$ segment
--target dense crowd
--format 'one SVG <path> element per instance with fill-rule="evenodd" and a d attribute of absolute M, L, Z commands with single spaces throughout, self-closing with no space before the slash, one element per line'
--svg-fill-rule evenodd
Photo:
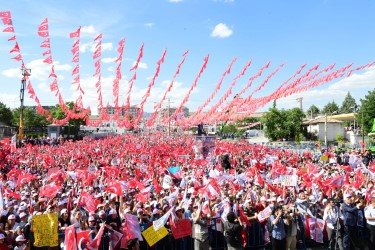
<path fill-rule="evenodd" d="M 305 249 L 312 246 L 335 249 L 375 248 L 375 194 L 374 181 L 375 164 L 369 151 L 353 150 L 338 153 L 332 149 L 309 151 L 274 149 L 261 145 L 252 145 L 245 141 L 229 142 L 217 140 L 213 149 L 207 150 L 192 137 L 165 137 L 159 134 L 145 136 L 124 135 L 99 140 L 87 139 L 75 142 L 66 141 L 56 145 L 34 145 L 26 143 L 25 147 L 16 149 L 6 142 L 1 143 L 0 163 L 2 178 L 0 232 L 0 249 L 73 249 L 77 246 L 83 249 L 261 249 L 267 246 L 273 249 Z M 46 215 L 50 219 L 57 215 L 56 238 L 58 243 L 46 246 L 39 245 L 40 237 L 39 219 Z M 167 232 L 152 235 L 156 242 L 150 243 L 144 231 Z"/>

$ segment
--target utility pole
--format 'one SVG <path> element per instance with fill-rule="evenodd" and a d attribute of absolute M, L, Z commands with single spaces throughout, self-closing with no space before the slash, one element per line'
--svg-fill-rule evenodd
<path fill-rule="evenodd" d="M 362 132 L 362 143 L 363 151 L 365 146 L 364 141 L 364 126 L 363 111 L 363 107 L 361 107 L 361 118 L 362 130 L 361 128 Z"/>
<path fill-rule="evenodd" d="M 327 149 L 327 113 L 325 113 L 325 129 L 324 133 L 325 131 L 324 138 L 325 142 L 325 146 Z"/>
<path fill-rule="evenodd" d="M 21 70 L 22 78 L 21 82 L 20 97 L 20 114 L 19 125 L 19 129 L 18 138 L 21 139 L 24 137 L 23 130 L 24 110 L 24 95 L 26 84 L 26 80 L 31 74 L 31 69 L 28 69 L 24 67 Z"/>
<path fill-rule="evenodd" d="M 296 99 L 299 103 L 300 109 L 303 113 L 303 104 L 302 106 L 303 97 L 296 98 Z"/>

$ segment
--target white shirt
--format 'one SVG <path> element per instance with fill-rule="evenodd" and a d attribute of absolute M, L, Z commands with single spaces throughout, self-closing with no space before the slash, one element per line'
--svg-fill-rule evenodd
<path fill-rule="evenodd" d="M 323 220 L 325 220 L 327 224 L 327 227 L 331 229 L 334 229 L 335 225 L 336 225 L 338 216 L 337 211 L 335 207 L 331 209 L 331 208 L 326 207 L 324 211 Z"/>
<path fill-rule="evenodd" d="M 367 223 L 367 224 L 375 226 L 375 220 L 367 220 L 367 217 L 375 217 L 375 209 L 371 204 L 365 208 L 365 215 Z"/>

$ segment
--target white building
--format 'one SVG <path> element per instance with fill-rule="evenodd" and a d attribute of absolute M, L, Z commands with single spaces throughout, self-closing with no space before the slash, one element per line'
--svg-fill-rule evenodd
<path fill-rule="evenodd" d="M 336 141 L 337 135 L 341 135 L 344 139 L 345 137 L 345 130 L 343 126 L 342 121 L 338 120 L 328 117 L 327 120 L 327 124 L 326 121 L 325 123 L 326 119 L 323 115 L 323 117 L 318 117 L 314 119 L 304 122 L 304 125 L 307 125 L 307 131 L 317 136 L 319 140 L 325 141 L 325 131 L 327 131 L 327 141 Z"/>

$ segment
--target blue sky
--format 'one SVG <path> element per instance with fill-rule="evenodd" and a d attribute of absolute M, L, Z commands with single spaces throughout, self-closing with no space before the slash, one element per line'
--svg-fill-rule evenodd
<path fill-rule="evenodd" d="M 103 53 L 102 83 L 104 104 L 114 101 L 111 95 L 115 64 L 112 58 L 117 56 L 117 43 L 124 36 L 126 41 L 122 71 L 124 78 L 120 86 L 120 103 L 124 99 L 127 88 L 127 81 L 131 74 L 129 70 L 136 58 L 141 44 L 145 44 L 144 55 L 131 97 L 132 104 L 139 104 L 150 80 L 155 71 L 156 63 L 165 48 L 168 49 L 165 62 L 161 67 L 161 72 L 146 104 L 146 111 L 151 111 L 155 102 L 159 101 L 185 50 L 191 51 L 170 95 L 172 106 L 179 104 L 190 87 L 206 55 L 211 54 L 207 68 L 186 105 L 193 111 L 211 94 L 222 73 L 233 57 L 237 58 L 231 73 L 226 79 L 221 90 L 210 106 L 221 97 L 233 78 L 248 60 L 252 60 L 253 64 L 244 78 L 237 83 L 234 93 L 239 92 L 249 77 L 257 72 L 258 68 L 270 60 L 272 66 L 265 74 L 269 74 L 278 64 L 285 63 L 284 67 L 259 94 L 264 95 L 275 89 L 285 80 L 295 72 L 300 65 L 307 63 L 310 67 L 319 63 L 323 67 L 335 62 L 338 68 L 352 62 L 358 66 L 375 60 L 375 1 L 367 0 L 311 0 L 307 1 L 277 0 L 258 1 L 248 0 L 141 0 L 134 1 L 116 0 L 105 1 L 71 0 L 60 1 L 44 0 L 19 0 L 15 1 L 2 1 L 0 11 L 10 10 L 19 44 L 26 63 L 32 70 L 32 82 L 38 97 L 43 105 L 54 105 L 58 100 L 49 92 L 48 65 L 42 63 L 42 50 L 39 46 L 42 39 L 36 35 L 38 24 L 48 16 L 53 56 L 56 64 L 60 87 L 64 100 L 74 100 L 78 95 L 71 84 L 72 80 L 71 73 L 72 67 L 70 50 L 73 41 L 68 35 L 82 25 L 81 44 L 81 73 L 82 85 L 86 93 L 83 102 L 94 110 L 97 104 L 95 90 L 95 79 L 91 77 L 94 72 L 91 48 L 94 36 L 102 32 L 105 45 Z M 286 108 L 298 106 L 296 97 L 303 97 L 305 110 L 312 104 L 322 107 L 328 102 L 334 100 L 340 105 L 348 90 L 358 100 L 375 87 L 375 67 L 356 73 L 347 79 L 332 82 L 318 88 L 278 101 L 279 105 Z M 14 44 L 7 41 L 9 33 L 0 33 L 0 101 L 12 107 L 19 106 L 18 96 L 20 83 L 19 63 L 11 59 L 9 52 Z M 33 101 L 26 97 L 26 104 L 33 105 Z"/>

